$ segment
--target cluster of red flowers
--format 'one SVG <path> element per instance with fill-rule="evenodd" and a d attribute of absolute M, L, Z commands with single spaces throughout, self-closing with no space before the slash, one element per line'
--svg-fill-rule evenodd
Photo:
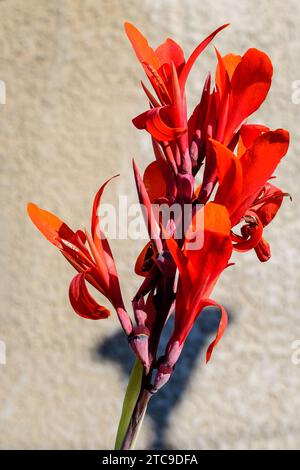
<path fill-rule="evenodd" d="M 96 195 L 92 211 L 91 234 L 79 230 L 74 232 L 56 216 L 30 203 L 27 208 L 30 218 L 47 239 L 55 245 L 78 272 L 71 282 L 69 291 L 70 301 L 76 313 L 88 319 L 101 319 L 109 316 L 109 311 L 98 304 L 88 291 L 86 281 L 92 285 L 111 302 L 134 351 L 143 364 L 145 376 L 149 378 L 148 387 L 154 393 L 169 379 L 187 337 L 197 318 L 206 306 L 218 305 L 209 297 L 221 273 L 229 264 L 233 250 L 243 252 L 253 249 L 261 262 L 270 259 L 270 246 L 263 236 L 264 227 L 274 218 L 286 194 L 269 182 L 278 164 L 287 151 L 289 143 L 289 133 L 284 129 L 271 130 L 263 125 L 245 123 L 249 116 L 256 111 L 265 99 L 271 84 L 273 70 L 269 56 L 256 49 L 249 49 L 243 56 L 231 54 L 222 57 L 216 49 L 217 65 L 214 82 L 209 74 L 204 85 L 200 101 L 188 119 L 185 89 L 188 76 L 196 60 L 224 25 L 211 34 L 198 46 L 186 61 L 181 46 L 169 38 L 155 50 L 150 47 L 146 39 L 133 25 L 126 23 L 125 28 L 128 37 L 154 91 L 142 84 L 150 105 L 148 110 L 135 118 L 132 123 L 139 129 L 146 129 L 152 138 L 155 159 L 146 169 L 142 179 L 134 162 L 134 171 L 139 200 L 146 209 L 146 220 L 150 239 L 136 261 L 135 270 L 144 280 L 132 302 L 135 324 L 131 320 L 123 301 L 114 260 L 107 240 L 101 229 L 98 210 L 105 183 Z M 183 239 L 175 239 L 174 232 L 183 221 L 170 217 L 165 226 L 156 222 L 151 205 L 160 201 L 170 206 L 175 203 L 181 205 L 190 204 L 193 208 L 192 227 L 199 216 L 204 218 L 203 243 L 199 249 L 190 248 L 188 231 Z M 162 331 L 169 317 L 174 312 L 174 328 L 163 357 L 156 357 Z M 227 317 L 225 309 L 219 305 L 221 316 L 217 333 L 207 352 L 207 361 L 226 327 Z M 195 176 L 203 169 L 203 178 L 200 186 L 195 187 Z"/>

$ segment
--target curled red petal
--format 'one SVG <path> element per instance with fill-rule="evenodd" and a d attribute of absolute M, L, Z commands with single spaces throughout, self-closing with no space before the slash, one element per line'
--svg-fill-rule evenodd
<path fill-rule="evenodd" d="M 210 360 L 212 353 L 215 347 L 218 343 L 223 335 L 228 323 L 228 318 L 227 313 L 224 307 L 216 302 L 210 299 L 203 301 L 203 308 L 207 306 L 215 306 L 220 309 L 221 316 L 217 331 L 215 338 L 210 344 L 207 350 L 206 357 L 206 363 Z"/>
<path fill-rule="evenodd" d="M 119 175 L 115 175 L 109 179 L 101 186 L 94 199 L 92 214 L 92 218 L 91 231 L 93 236 L 92 240 L 88 237 L 90 245 L 102 275 L 106 280 L 107 284 L 109 280 L 108 275 L 110 279 L 110 287 L 115 293 L 115 298 L 121 299 L 120 287 L 119 287 L 117 270 L 115 264 L 112 252 L 108 241 L 102 229 L 101 228 L 99 215 L 98 213 L 103 191 L 108 183 Z"/>
<path fill-rule="evenodd" d="M 172 127 L 165 122 L 162 112 L 166 114 L 171 116 L 173 111 L 173 106 L 163 106 L 165 107 L 154 108 L 140 115 L 133 119 L 133 124 L 139 129 L 146 129 L 152 136 L 156 140 L 161 142 L 164 141 L 168 142 L 174 140 L 184 133 L 187 130 L 183 128 Z"/>
<path fill-rule="evenodd" d="M 275 199 L 271 202 L 265 204 L 257 211 L 257 215 L 258 215 L 263 224 L 263 226 L 267 226 L 274 218 L 276 215 L 282 204 L 283 198 L 284 197 L 280 196 L 276 199 L 278 200 Z"/>
<path fill-rule="evenodd" d="M 132 122 L 136 128 L 141 130 L 146 129 L 146 124 L 148 117 L 148 115 L 149 111 L 145 111 L 147 112 L 144 112 L 132 119 Z"/>
<path fill-rule="evenodd" d="M 96 194 L 93 203 L 92 213 L 91 226 L 91 233 L 94 240 L 98 236 L 100 236 L 96 234 L 96 228 L 100 221 L 99 222 L 99 217 L 98 212 L 101 199 L 103 192 L 106 186 L 111 180 L 115 178 L 120 175 L 114 175 L 114 176 L 108 179 L 100 188 Z"/>
<path fill-rule="evenodd" d="M 86 236 L 92 254 L 96 264 L 97 279 L 100 285 L 103 292 L 108 293 L 110 285 L 110 275 L 108 271 L 101 240 L 100 239 L 97 247 L 93 239 L 87 231 Z"/>
<path fill-rule="evenodd" d="M 251 209 L 254 210 L 260 219 L 264 227 L 268 225 L 273 219 L 276 215 L 282 204 L 284 196 L 285 197 L 290 195 L 284 192 L 279 188 L 269 183 L 265 184 L 262 196 L 257 199 Z"/>
<path fill-rule="evenodd" d="M 261 239 L 254 249 L 258 258 L 261 262 L 265 262 L 269 260 L 271 256 L 271 251 L 269 243 L 262 237 Z"/>
<path fill-rule="evenodd" d="M 249 228 L 248 232 L 248 236 L 249 235 L 247 239 L 242 239 L 236 243 L 233 244 L 233 248 L 235 251 L 244 252 L 248 251 L 253 248 L 255 248 L 261 239 L 262 238 L 263 230 L 263 226 L 260 220 L 257 216 L 255 216 L 256 224 L 251 224 L 246 228 Z"/>
<path fill-rule="evenodd" d="M 85 273 L 78 273 L 72 280 L 70 284 L 69 290 L 69 294 L 70 302 L 74 310 L 78 315 L 88 319 L 96 320 L 101 319 L 107 318 L 110 314 L 108 309 L 98 304 L 94 298 L 92 297 L 87 288 L 85 282 Z"/>

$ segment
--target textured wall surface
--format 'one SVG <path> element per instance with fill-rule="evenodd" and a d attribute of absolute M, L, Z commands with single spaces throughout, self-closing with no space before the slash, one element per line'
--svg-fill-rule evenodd
<path fill-rule="evenodd" d="M 268 98 L 254 119 L 273 128 L 284 127 L 291 131 L 292 141 L 288 156 L 277 171 L 278 184 L 293 195 L 293 204 L 286 200 L 283 209 L 266 233 L 274 252 L 271 261 L 260 265 L 253 253 L 239 256 L 237 265 L 225 273 L 214 295 L 231 312 L 231 322 L 209 365 L 204 364 L 204 350 L 212 333 L 204 324 L 195 329 L 171 385 L 153 400 L 139 442 L 140 447 L 196 448 L 207 449 L 300 448 L 300 367 L 291 362 L 292 343 L 300 337 L 299 287 L 300 277 L 299 160 L 300 105 L 291 103 L 292 82 L 300 79 L 300 3 L 296 0 L 277 0 L 222 0 L 215 2 L 207 0 L 4 0 L 0 2 L 0 78 L 7 86 L 6 104 L 1 106 L 0 146 L 1 166 L 1 289 L 0 340 L 5 341 L 7 350 L 6 365 L 0 365 L 0 447 L 4 449 L 32 448 L 75 449 L 112 448 L 131 358 L 115 317 L 101 322 L 91 322 L 74 315 L 69 305 L 67 291 L 73 270 L 32 226 L 25 213 L 26 202 L 31 200 L 61 216 L 73 228 L 88 226 L 93 195 L 104 180 L 120 171 L 121 177 L 112 183 L 105 196 L 106 201 L 115 202 L 118 194 L 128 194 L 133 202 L 136 198 L 130 164 L 131 157 L 135 157 L 141 169 L 151 160 L 148 136 L 135 130 L 130 122 L 132 117 L 145 109 L 145 100 L 138 83 L 143 74 L 123 33 L 123 20 L 130 20 L 143 30 L 154 46 L 169 35 L 181 42 L 187 53 L 207 34 L 225 21 L 232 24 L 213 41 L 222 53 L 233 52 L 242 53 L 249 47 L 261 48 L 271 56 L 275 70 L 274 82 Z M 133 261 L 143 242 L 121 241 L 112 243 L 127 303 L 140 281 L 132 274 Z M 189 82 L 189 100 L 194 103 L 199 95 L 202 81 L 208 70 L 214 70 L 216 60 L 211 46 L 195 68 Z"/>

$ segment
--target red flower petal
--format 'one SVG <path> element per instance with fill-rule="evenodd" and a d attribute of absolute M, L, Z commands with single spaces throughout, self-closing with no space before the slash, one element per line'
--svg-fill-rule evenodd
<path fill-rule="evenodd" d="M 106 186 L 112 179 L 120 175 L 115 175 L 107 180 L 100 188 L 96 194 L 93 203 L 92 213 L 91 224 L 91 233 L 94 240 L 96 240 L 94 239 L 100 235 L 96 235 L 96 229 L 100 222 L 98 214 L 98 212 L 103 192 Z"/>
<path fill-rule="evenodd" d="M 261 239 L 254 249 L 258 258 L 261 262 L 265 262 L 269 260 L 271 256 L 271 252 L 269 243 L 262 237 Z"/>
<path fill-rule="evenodd" d="M 146 129 L 146 124 L 148 117 L 148 115 L 149 111 L 146 111 L 135 117 L 132 121 L 132 122 L 137 129 L 141 130 Z M 158 109 L 160 108 L 156 108 L 154 109 Z"/>
<path fill-rule="evenodd" d="M 174 238 L 168 237 L 165 230 L 163 230 L 166 239 L 166 243 L 169 251 L 170 251 L 171 255 L 174 260 L 179 272 L 181 284 L 182 284 L 183 290 L 185 292 L 191 291 L 192 286 L 192 282 L 191 273 L 188 268 L 188 259 L 178 245 Z M 180 301 L 179 299 L 183 300 L 179 294 L 178 297 L 177 307 Z M 177 291 L 178 293 L 178 288 Z"/>
<path fill-rule="evenodd" d="M 137 28 L 129 22 L 125 22 L 124 27 L 127 35 L 139 60 L 142 64 L 146 62 L 152 66 L 156 71 L 160 66 L 159 60 L 156 54 L 153 50 L 149 45 L 147 40 Z M 147 74 L 147 70 L 144 66 L 146 72 Z"/>
<path fill-rule="evenodd" d="M 225 207 L 216 203 L 210 202 L 204 208 L 199 210 L 193 220 L 193 225 L 203 231 L 203 245 L 200 249 L 196 249 L 190 242 L 191 237 L 188 231 L 184 246 L 183 253 L 188 258 L 190 265 L 194 270 L 190 269 L 190 273 L 192 280 L 198 288 L 198 297 L 201 292 L 201 296 L 209 297 L 216 279 L 227 265 L 232 252 L 231 241 L 229 236 L 231 227 L 229 216 Z M 205 220 L 200 220 L 203 215 Z M 191 232 L 195 232 L 194 227 Z M 200 211 L 204 211 L 202 215 Z M 204 227 L 201 223 L 204 222 Z"/>
<path fill-rule="evenodd" d="M 236 55 L 231 53 L 222 57 L 222 62 L 223 66 L 227 73 L 230 80 L 231 80 L 233 74 L 237 66 L 240 62 L 242 58 L 240 55 Z M 216 79 L 215 77 L 216 85 L 219 90 L 223 90 L 222 84 L 221 83 L 220 68 L 220 64 L 218 63 L 216 71 Z"/>
<path fill-rule="evenodd" d="M 98 242 L 97 247 L 93 239 L 87 231 L 86 234 L 87 240 L 92 254 L 96 264 L 97 280 L 101 288 L 101 292 L 102 290 L 108 298 L 108 294 L 110 286 L 110 274 L 109 274 L 106 262 L 104 255 L 104 252 L 100 238 L 99 237 Z"/>
<path fill-rule="evenodd" d="M 211 140 L 212 147 L 215 155 L 217 170 L 219 185 L 215 198 L 215 202 L 219 204 L 224 204 L 230 215 L 238 203 L 242 189 L 242 180 L 243 182 L 242 168 L 240 162 L 230 150 L 220 143 L 214 140 Z"/>
<path fill-rule="evenodd" d="M 286 130 L 278 129 L 279 130 L 266 132 L 255 140 L 254 144 L 249 148 L 239 160 L 242 166 L 243 180 L 242 198 L 239 205 L 232 215 L 233 226 L 239 221 L 246 211 L 252 204 L 266 182 L 273 174 L 280 161 L 287 152 L 289 144 L 289 134 Z"/>
<path fill-rule="evenodd" d="M 105 265 L 106 269 L 110 276 L 117 278 L 117 272 L 114 260 L 113 255 L 108 242 L 104 233 L 101 228 L 100 219 L 98 213 L 102 195 L 104 190 L 106 186 L 111 180 L 120 175 L 115 175 L 106 181 L 101 187 L 95 196 L 93 205 L 92 214 L 91 231 L 93 239 L 94 244 L 98 252 L 95 256 L 98 258 L 98 253 L 101 259 L 101 263 L 99 259 L 99 266 Z"/>
<path fill-rule="evenodd" d="M 152 247 L 156 254 L 162 252 L 162 242 L 160 236 L 160 232 L 150 200 L 143 181 L 134 160 L 133 161 L 133 167 L 136 185 L 140 203 L 146 210 L 143 210 L 143 214 L 149 235 L 152 242 Z"/>
<path fill-rule="evenodd" d="M 173 108 L 174 107 L 168 106 L 158 108 L 154 108 L 140 115 L 133 119 L 133 124 L 139 129 L 146 129 L 152 136 L 155 140 L 160 141 L 170 141 L 174 140 L 184 133 L 187 129 L 172 127 L 167 124 L 161 115 L 163 112 L 167 117 L 172 116 Z"/>
<path fill-rule="evenodd" d="M 179 74 L 185 62 L 184 54 L 182 49 L 180 45 L 173 40 L 169 38 L 155 50 L 155 54 L 159 61 L 160 65 L 166 64 L 170 64 L 170 66 L 173 62 Z"/>
<path fill-rule="evenodd" d="M 50 242 L 56 246 L 61 249 L 62 246 L 59 239 L 72 240 L 75 234 L 64 222 L 52 213 L 47 211 L 40 208 L 36 205 L 32 203 L 28 203 L 27 207 L 27 211 L 30 218 L 34 224 L 38 229 Z"/>
<path fill-rule="evenodd" d="M 231 82 L 231 104 L 226 131 L 225 145 L 229 143 L 233 135 L 248 116 L 258 109 L 266 97 L 271 85 L 273 70 L 272 64 L 268 56 L 264 53 L 256 49 L 252 48 L 246 52 L 237 66 L 233 74 Z"/>
<path fill-rule="evenodd" d="M 259 218 L 255 217 L 256 221 L 257 221 L 257 225 L 253 225 L 245 226 L 250 229 L 248 231 L 248 235 L 249 235 L 247 239 L 243 239 L 241 236 L 241 241 L 237 241 L 239 242 L 233 244 L 233 249 L 236 251 L 240 252 L 244 252 L 248 251 L 253 248 L 255 248 L 261 239 L 262 238 L 263 230 L 263 226 Z M 255 216 L 255 213 L 253 213 L 254 215 Z"/>
<path fill-rule="evenodd" d="M 172 62 L 171 71 L 171 78 L 172 100 L 172 107 L 170 108 L 170 112 L 172 116 L 172 123 L 176 126 L 180 128 L 187 128 L 187 119 L 186 108 L 185 103 L 186 105 L 185 99 L 181 92 L 179 84 L 177 71 L 174 64 Z"/>
<path fill-rule="evenodd" d="M 149 241 L 144 247 L 138 256 L 135 265 L 135 272 L 136 274 L 144 277 L 147 276 L 148 270 L 146 264 L 148 262 L 150 268 L 152 264 L 151 261 L 153 255 L 153 251 L 151 245 L 151 241 Z"/>
<path fill-rule="evenodd" d="M 174 160 L 171 162 L 168 161 L 164 155 L 160 146 L 159 143 L 152 138 L 152 142 L 154 154 L 162 176 L 164 178 L 166 189 L 165 196 L 168 192 L 172 197 L 176 193 L 177 189 L 174 176 L 173 165 L 177 168 Z M 172 150 L 169 148 L 170 152 Z M 165 145 L 163 148 L 165 149 Z"/>
<path fill-rule="evenodd" d="M 53 244 L 58 247 L 64 256 L 76 270 L 80 272 L 92 267 L 93 267 L 94 263 L 85 245 L 85 236 L 83 232 L 79 230 L 75 233 L 63 222 L 58 217 L 47 211 L 41 209 L 33 203 L 29 203 L 27 208 L 29 216 L 34 224 L 45 237 Z M 97 289 L 98 287 L 93 279 L 88 279 Z"/>
<path fill-rule="evenodd" d="M 209 73 L 206 80 L 204 85 L 200 102 L 195 108 L 192 114 L 189 119 L 188 124 L 189 144 L 191 145 L 196 132 L 198 130 L 198 136 L 196 136 L 196 141 L 200 142 L 200 136 L 203 140 L 206 129 L 203 129 L 208 111 L 210 96 L 211 77 Z"/>
<path fill-rule="evenodd" d="M 198 45 L 189 58 L 186 63 L 180 75 L 179 80 L 182 93 L 183 92 L 188 76 L 195 62 L 199 56 L 208 45 L 219 32 L 223 29 L 229 25 L 225 24 L 217 29 L 206 38 Z"/>
<path fill-rule="evenodd" d="M 267 183 L 264 188 L 263 194 L 254 204 L 251 209 L 256 212 L 262 223 L 264 227 L 268 225 L 273 219 L 276 215 L 282 204 L 283 198 L 289 194 L 283 193 L 281 189 L 269 183 Z"/>
<path fill-rule="evenodd" d="M 208 306 L 215 306 L 219 308 L 220 310 L 221 316 L 217 331 L 215 338 L 210 344 L 207 350 L 206 357 L 206 363 L 210 360 L 212 353 L 215 347 L 218 343 L 223 335 L 228 323 L 228 318 L 227 313 L 224 307 L 216 302 L 210 299 L 207 299 L 203 301 L 203 305 L 202 309 Z"/>
<path fill-rule="evenodd" d="M 210 295 L 217 280 L 222 271 L 227 267 L 232 251 L 232 244 L 230 236 L 230 222 L 227 211 L 225 207 L 214 203 L 208 203 L 204 209 L 204 242 L 201 249 L 195 250 L 188 248 L 189 243 L 186 243 L 182 252 L 174 239 L 166 239 L 167 246 L 178 268 L 180 276 L 177 290 L 176 301 L 175 326 L 174 330 L 170 343 L 177 341 L 182 344 L 185 340 L 203 306 L 203 299 L 207 299 Z"/>
<path fill-rule="evenodd" d="M 245 152 L 251 146 L 255 140 L 257 138 L 265 132 L 269 131 L 270 130 L 267 126 L 255 124 L 251 124 L 247 125 L 243 125 L 240 130 L 239 135 L 238 149 L 237 154 L 238 152 L 238 157 L 241 157 Z"/>
<path fill-rule="evenodd" d="M 154 107 L 160 107 L 160 104 L 150 91 L 143 82 L 142 80 L 141 83 L 141 84 L 144 91 L 146 95 L 149 100 L 150 104 Z"/>
<path fill-rule="evenodd" d="M 160 167 L 157 161 L 154 161 L 148 165 L 145 170 L 143 177 L 144 184 L 149 197 L 152 204 L 156 199 L 166 196 L 166 184 L 161 172 Z"/>
<path fill-rule="evenodd" d="M 220 95 L 220 100 L 225 95 L 229 95 L 230 89 L 230 80 L 229 75 L 227 71 L 225 63 L 223 59 L 217 49 L 215 47 L 216 56 L 217 54 L 218 63 L 216 71 L 216 76 L 215 81 L 217 89 Z"/>
<path fill-rule="evenodd" d="M 71 282 L 69 290 L 69 294 L 70 302 L 74 310 L 78 315 L 89 319 L 96 320 L 106 318 L 111 314 L 108 309 L 98 304 L 88 291 L 85 282 L 85 273 L 80 273 L 75 276 Z"/>
<path fill-rule="evenodd" d="M 280 129 L 279 130 L 266 132 L 256 139 L 251 147 L 239 159 L 228 149 L 223 145 L 216 141 L 211 141 L 217 166 L 217 170 L 219 183 L 219 187 L 215 197 L 215 202 L 226 206 L 230 214 L 233 227 L 237 223 L 254 202 L 258 196 L 266 182 L 271 177 L 282 157 L 286 154 L 289 143 L 289 135 L 287 131 Z"/>

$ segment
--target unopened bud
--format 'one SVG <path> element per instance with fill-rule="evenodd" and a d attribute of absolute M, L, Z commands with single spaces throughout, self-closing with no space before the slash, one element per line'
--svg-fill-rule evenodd
<path fill-rule="evenodd" d="M 154 385 L 152 392 L 156 392 L 166 384 L 170 378 L 173 372 L 173 367 L 167 365 L 161 364 L 158 369 L 157 376 L 156 374 Z"/>
<path fill-rule="evenodd" d="M 133 329 L 132 334 L 128 338 L 131 346 L 134 352 L 144 366 L 147 373 L 149 370 L 149 361 L 148 342 L 150 333 L 148 328 L 144 327 L 137 327 Z"/>
<path fill-rule="evenodd" d="M 155 380 L 152 392 L 156 392 L 166 384 L 170 378 L 174 370 L 177 361 L 180 355 L 182 350 L 183 344 L 180 345 L 179 341 L 175 341 L 170 344 L 167 349 L 167 354 L 162 359 L 158 367 L 158 371 Z"/>

